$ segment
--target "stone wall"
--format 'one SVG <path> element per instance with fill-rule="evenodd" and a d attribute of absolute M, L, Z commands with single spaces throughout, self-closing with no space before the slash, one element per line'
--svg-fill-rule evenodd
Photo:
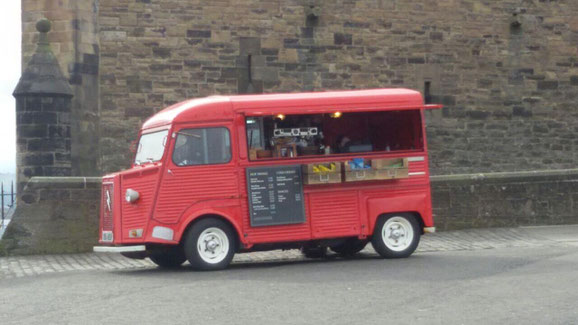
<path fill-rule="evenodd" d="M 407 87 L 425 91 L 432 101 L 445 104 L 443 111 L 429 113 L 427 117 L 433 174 L 573 168 L 578 157 L 578 117 L 575 105 L 578 95 L 578 2 L 571 0 L 548 1 L 528 0 L 483 1 L 475 0 L 407 0 L 402 1 L 364 0 L 281 1 L 261 0 L 242 1 L 158 0 L 100 0 L 99 5 L 102 121 L 101 126 L 102 170 L 106 172 L 128 166 L 130 159 L 129 142 L 135 139 L 140 124 L 149 116 L 166 106 L 189 97 L 250 92 L 288 92 L 316 90 L 383 87 Z"/>
<path fill-rule="evenodd" d="M 474 228 L 531 226 L 544 225 L 578 224 L 578 168 L 569 170 L 539 171 L 435 176 L 431 178 L 433 195 L 434 219 L 438 231 Z"/>
<path fill-rule="evenodd" d="M 219 94 L 385 87 L 410 87 L 426 92 L 431 101 L 446 104 L 443 110 L 427 115 L 432 174 L 572 168 L 578 157 L 576 100 L 578 95 L 578 1 L 506 0 L 502 1 L 456 0 L 366 0 L 212 1 L 190 0 L 21 0 L 23 12 L 23 62 L 27 62 L 35 47 L 34 23 L 43 15 L 54 21 L 54 31 L 48 36 L 75 92 L 71 122 L 73 175 L 94 175 L 127 167 L 130 161 L 129 142 L 135 139 L 140 123 L 163 107 L 187 98 Z"/>
<path fill-rule="evenodd" d="M 18 255 L 89 252 L 98 243 L 99 209 L 101 189 L 101 178 L 69 177 L 34 177 L 28 183 L 21 194 L 16 210 L 0 244 L 0 255 Z"/>
<path fill-rule="evenodd" d="M 23 69 L 25 68 L 35 50 L 38 37 L 35 25 L 42 18 L 46 18 L 52 21 L 53 29 L 47 36 L 53 51 L 61 65 L 62 71 L 73 90 L 70 125 L 72 174 L 79 176 L 101 176 L 98 168 L 99 154 L 98 148 L 100 99 L 99 64 L 100 54 L 98 24 L 98 6 L 99 0 L 21 0 L 22 6 L 22 43 Z"/>
<path fill-rule="evenodd" d="M 72 171 L 71 156 L 71 134 L 70 130 L 71 112 L 71 98 L 73 94 L 67 79 L 63 75 L 59 64 L 51 49 L 47 35 L 51 28 L 51 23 L 45 19 L 38 22 L 36 26 L 39 36 L 37 47 L 33 56 L 28 63 L 13 93 L 16 100 L 17 158 L 17 193 L 20 193 L 31 176 L 70 176 Z"/>
<path fill-rule="evenodd" d="M 70 150 L 71 146 L 70 133 L 70 98 L 63 96 L 31 96 L 17 98 L 17 126 L 18 144 L 17 163 L 18 169 L 17 182 L 17 193 L 21 192 L 31 176 L 70 176 L 71 172 Z"/>
<path fill-rule="evenodd" d="M 529 226 L 543 225 L 578 224 L 578 169 L 566 170 L 436 176 L 432 177 L 434 219 L 438 231 L 471 228 Z M 28 184 L 4 238 L 0 243 L 0 255 L 56 253 L 65 253 L 89 251 L 97 244 L 98 234 L 98 209 L 100 201 L 100 178 L 87 178 L 75 177 L 57 178 L 35 177 Z"/>

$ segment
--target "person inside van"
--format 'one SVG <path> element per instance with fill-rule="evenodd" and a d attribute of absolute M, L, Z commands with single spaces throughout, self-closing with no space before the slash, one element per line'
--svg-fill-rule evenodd
<path fill-rule="evenodd" d="M 337 153 L 345 153 L 349 152 L 349 147 L 351 144 L 351 139 L 348 137 L 344 135 L 339 135 L 337 138 L 336 144 L 335 148 Z"/>
<path fill-rule="evenodd" d="M 175 147 L 173 155 L 173 162 L 178 166 L 182 166 L 187 165 L 190 159 L 190 145 L 187 145 L 189 137 L 185 136 L 181 136 L 179 135 L 175 144 Z"/>
<path fill-rule="evenodd" d="M 361 141 L 352 141 L 348 136 L 340 135 L 337 139 L 337 153 L 352 153 L 365 152 L 369 152 L 373 151 L 373 146 L 369 140 Z"/>
<path fill-rule="evenodd" d="M 200 151 L 202 148 L 200 138 L 201 140 L 201 136 L 198 130 L 183 130 L 179 131 L 176 141 L 173 156 L 173 160 L 176 165 L 181 166 L 194 165 L 202 163 L 202 152 Z"/>

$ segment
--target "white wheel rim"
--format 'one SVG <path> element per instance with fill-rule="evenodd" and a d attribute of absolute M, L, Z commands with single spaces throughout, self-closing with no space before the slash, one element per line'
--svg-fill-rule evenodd
<path fill-rule="evenodd" d="M 386 247 L 391 250 L 398 252 L 406 250 L 411 244 L 413 240 L 414 236 L 414 232 L 413 228 L 411 224 L 406 218 L 400 217 L 392 217 L 386 221 L 382 229 L 382 239 Z"/>
<path fill-rule="evenodd" d="M 204 230 L 200 235 L 197 242 L 197 249 L 200 257 L 204 261 L 210 264 L 215 264 L 219 263 L 225 259 L 228 254 L 229 250 L 229 240 L 225 232 L 220 229 L 215 227 L 211 227 Z"/>

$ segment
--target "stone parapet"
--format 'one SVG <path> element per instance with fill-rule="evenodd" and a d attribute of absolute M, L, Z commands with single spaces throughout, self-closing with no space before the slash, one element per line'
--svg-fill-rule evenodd
<path fill-rule="evenodd" d="M 93 245 L 97 244 L 98 238 L 100 190 L 101 178 L 97 177 L 33 177 L 27 184 L 22 193 L 13 217 L 0 244 L 0 255 L 16 255 L 87 252 L 91 250 Z"/>
<path fill-rule="evenodd" d="M 505 227 L 570 224 L 578 224 L 578 169 L 562 170 L 434 176 L 431 179 L 433 198 L 434 219 L 438 231 L 473 228 Z M 101 177 L 34 177 L 27 184 L 13 218 L 0 245 L 0 255 L 50 254 L 81 252 L 89 252 L 98 241 L 99 209 L 101 194 Z"/>
<path fill-rule="evenodd" d="M 434 218 L 438 230 L 446 230 L 472 228 L 527 226 L 569 224 L 578 224 L 578 169 L 556 170 L 453 175 L 435 176 L 431 178 L 433 200 Z"/>

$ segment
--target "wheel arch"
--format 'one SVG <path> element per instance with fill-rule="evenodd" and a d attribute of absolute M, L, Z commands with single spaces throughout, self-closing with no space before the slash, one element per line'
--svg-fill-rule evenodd
<path fill-rule="evenodd" d="M 375 231 L 375 227 L 377 223 L 382 217 L 391 216 L 398 214 L 409 214 L 414 215 L 414 216 L 418 222 L 420 227 L 420 231 L 423 236 L 424 232 L 425 223 L 421 214 L 417 211 L 413 211 L 408 211 L 384 212 L 376 216 L 371 225 L 371 235 Z"/>
<path fill-rule="evenodd" d="M 369 227 L 368 235 L 373 234 L 374 229 L 377 222 L 381 216 L 399 213 L 410 213 L 415 215 L 419 222 L 423 233 L 423 227 L 429 227 L 433 226 L 433 217 L 429 198 L 428 193 L 421 191 L 420 192 L 410 193 L 393 197 L 386 197 L 372 198 L 367 200 L 368 229 Z"/>
<path fill-rule="evenodd" d="M 200 212 L 187 218 L 180 228 L 177 237 L 179 243 L 182 243 L 184 236 L 192 226 L 201 220 L 207 219 L 211 218 L 220 220 L 224 222 L 230 226 L 233 231 L 235 238 L 236 243 L 238 248 L 243 243 L 241 239 L 241 231 L 240 227 L 234 218 L 226 214 L 213 211 L 203 211 L 205 212 Z"/>

